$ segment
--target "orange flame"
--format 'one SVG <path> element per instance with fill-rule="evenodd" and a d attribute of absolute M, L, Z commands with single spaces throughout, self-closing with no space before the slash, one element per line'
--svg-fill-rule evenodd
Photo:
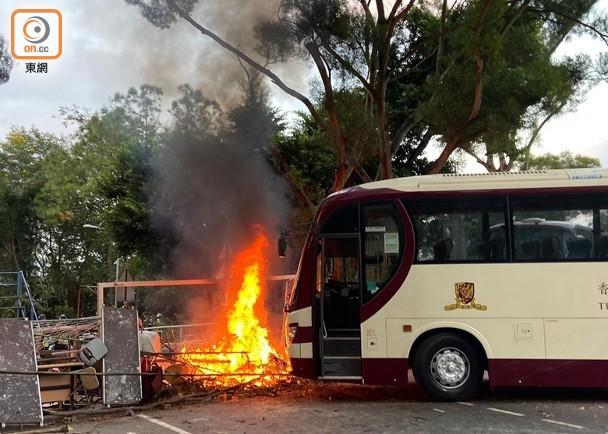
<path fill-rule="evenodd" d="M 277 375 L 288 373 L 288 364 L 282 359 L 281 354 L 271 344 L 266 326 L 267 314 L 263 301 L 267 290 L 266 280 L 265 259 L 269 240 L 262 234 L 258 234 L 253 243 L 238 253 L 231 267 L 227 287 L 226 309 L 217 330 L 221 337 L 217 343 L 206 348 L 182 349 L 182 359 L 189 365 L 195 368 L 198 373 L 207 374 L 214 377 L 213 383 L 228 384 L 236 384 L 255 380 L 257 376 L 263 376 L 264 383 L 273 382 L 278 378 Z"/>

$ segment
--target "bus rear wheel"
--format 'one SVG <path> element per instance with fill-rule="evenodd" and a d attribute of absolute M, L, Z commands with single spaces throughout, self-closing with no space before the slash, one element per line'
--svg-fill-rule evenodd
<path fill-rule="evenodd" d="M 451 333 L 442 333 L 428 338 L 421 343 L 414 356 L 413 370 L 416 380 L 432 399 L 439 401 L 462 401 L 470 399 L 476 394 L 482 384 L 483 376 L 483 369 L 480 355 L 473 344 L 467 339 L 459 335 Z"/>

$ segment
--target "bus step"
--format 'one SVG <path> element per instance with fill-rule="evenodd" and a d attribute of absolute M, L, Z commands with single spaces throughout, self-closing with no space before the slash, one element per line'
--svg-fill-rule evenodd
<path fill-rule="evenodd" d="M 326 356 L 328 355 L 324 356 L 324 360 L 359 360 L 362 358 L 359 356 Z"/>
<path fill-rule="evenodd" d="M 361 358 L 340 358 L 334 357 L 330 359 L 324 358 L 322 366 L 322 377 L 335 376 L 349 376 L 349 377 L 361 375 Z"/>
<path fill-rule="evenodd" d="M 337 338 L 340 337 L 351 338 L 355 338 L 359 339 L 361 335 L 361 333 L 360 329 L 330 329 L 332 328 L 326 330 L 329 337 Z"/>
<path fill-rule="evenodd" d="M 361 343 L 359 338 L 328 338 L 323 338 L 323 354 L 326 356 L 338 356 L 336 357 L 345 356 L 360 357 L 361 353 Z"/>
<path fill-rule="evenodd" d="M 319 380 L 340 381 L 353 381 L 362 382 L 363 379 L 362 376 L 321 376 L 323 377 L 318 377 Z"/>

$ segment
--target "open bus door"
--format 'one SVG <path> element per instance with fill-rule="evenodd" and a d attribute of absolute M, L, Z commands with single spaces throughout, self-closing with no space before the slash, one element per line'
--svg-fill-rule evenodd
<path fill-rule="evenodd" d="M 361 379 L 361 342 L 359 314 L 361 305 L 360 240 L 359 234 L 321 235 L 321 251 L 322 277 L 321 281 L 319 347 L 321 366 L 321 377 L 325 379 Z"/>

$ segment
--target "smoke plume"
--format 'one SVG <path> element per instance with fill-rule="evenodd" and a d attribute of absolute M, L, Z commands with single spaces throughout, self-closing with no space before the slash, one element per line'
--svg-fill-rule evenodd
<path fill-rule="evenodd" d="M 172 124 L 163 140 L 163 148 L 156 163 L 157 183 L 152 201 L 156 228 L 162 232 L 174 234 L 175 243 L 170 262 L 173 275 L 178 278 L 226 278 L 229 264 L 237 251 L 252 241 L 258 231 L 263 231 L 272 241 L 285 220 L 288 207 L 287 188 L 282 180 L 269 166 L 267 154 L 270 141 L 277 125 L 273 112 L 267 104 L 265 89 L 257 80 L 253 86 L 240 86 L 241 95 L 239 103 L 229 112 L 222 112 L 218 104 L 204 96 L 202 92 L 185 85 L 180 88 L 181 96 L 172 106 Z M 190 321 L 198 323 L 212 321 L 224 299 L 223 287 L 206 286 L 189 293 L 188 300 L 184 307 L 190 311 Z M 271 297 L 265 301 L 272 312 L 279 313 L 283 294 L 280 288 L 270 293 Z"/>
<path fill-rule="evenodd" d="M 217 101 L 224 108 L 232 108 L 240 99 L 240 88 L 235 85 L 244 76 L 237 58 L 203 35 L 199 31 L 179 17 L 169 22 L 162 12 L 154 14 L 158 2 L 153 0 L 128 0 L 121 5 L 126 9 L 113 23 L 103 23 L 115 27 L 118 41 L 123 41 L 115 52 L 121 56 L 119 62 L 137 71 L 143 82 L 163 88 L 166 96 L 175 97 L 175 90 L 183 83 L 190 83 L 194 88 L 201 89 L 207 97 Z M 208 1 L 179 0 L 184 4 L 192 4 L 187 10 L 193 7 L 191 15 L 194 19 L 218 34 L 228 42 L 247 53 L 262 63 L 267 63 L 265 59 L 256 54 L 257 40 L 254 33 L 257 25 L 276 16 L 280 0 L 238 0 Z M 308 77 L 308 67 L 301 63 L 272 64 L 272 69 L 280 75 L 288 84 L 301 89 L 305 88 Z M 152 12 L 146 13 L 145 5 L 152 6 Z M 138 5 L 139 7 L 130 6 L 126 3 Z"/>
<path fill-rule="evenodd" d="M 176 278 L 225 277 L 233 253 L 251 241 L 255 232 L 263 228 L 274 246 L 273 239 L 285 222 L 288 205 L 286 185 L 268 164 L 268 147 L 278 123 L 268 105 L 267 89 L 260 78 L 243 69 L 237 58 L 200 33 L 185 20 L 168 17 L 162 12 L 151 20 L 144 5 L 154 6 L 156 0 L 126 0 L 139 7 L 128 7 L 125 14 L 129 19 L 129 25 L 111 24 L 120 27 L 117 31 L 129 33 L 119 39 L 129 42 L 118 51 L 145 82 L 162 88 L 165 95 L 175 100 L 171 108 L 171 125 L 163 139 L 162 151 L 156 163 L 157 181 L 151 201 L 154 208 L 154 223 L 159 230 L 172 233 L 175 243 L 171 258 L 172 274 Z M 254 58 L 256 46 L 255 29 L 260 22 L 271 19 L 277 12 L 279 0 L 224 0 L 220 2 L 179 0 L 182 5 L 196 3 L 190 16 Z M 188 300 L 194 322 L 206 322 L 222 300 L 223 293 L 215 288 L 197 288 L 197 300 Z M 271 66 L 291 85 L 302 88 L 307 79 L 307 67 L 301 63 Z M 280 311 L 283 294 L 280 288 L 271 288 L 271 311 Z M 153 47 L 153 53 L 148 50 L 131 50 L 131 46 Z"/>

